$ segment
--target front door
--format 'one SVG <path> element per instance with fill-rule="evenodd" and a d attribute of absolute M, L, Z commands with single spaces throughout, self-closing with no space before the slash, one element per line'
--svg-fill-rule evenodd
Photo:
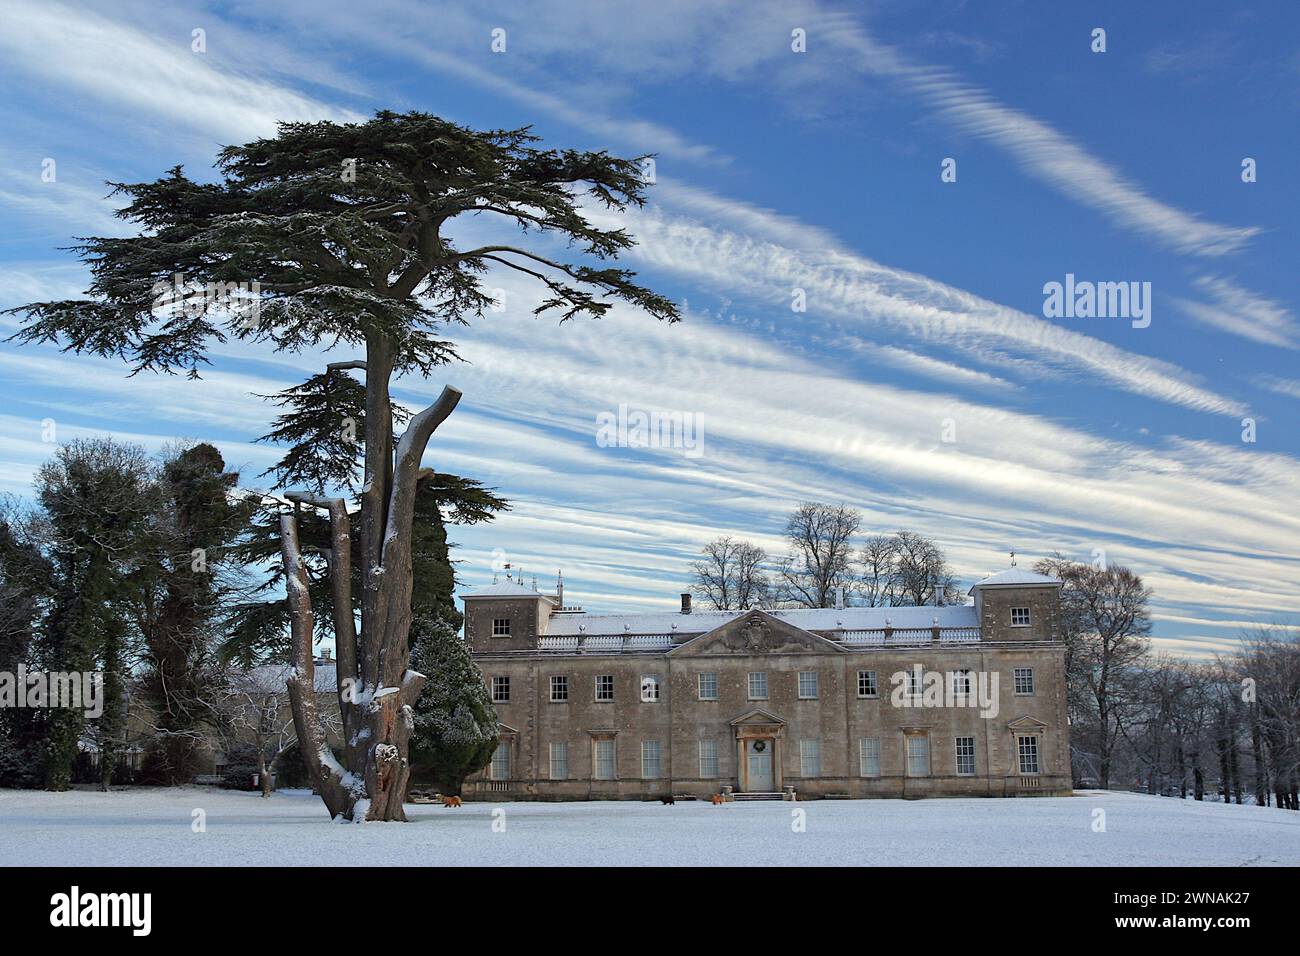
<path fill-rule="evenodd" d="M 774 787 L 772 757 L 773 741 L 769 739 L 751 739 L 746 742 L 747 772 L 747 780 L 748 790 L 752 792 L 772 792 Z"/>

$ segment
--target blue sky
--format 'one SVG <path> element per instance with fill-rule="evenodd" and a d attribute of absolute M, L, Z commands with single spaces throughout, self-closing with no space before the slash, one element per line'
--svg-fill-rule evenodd
<path fill-rule="evenodd" d="M 414 406 L 453 382 L 466 398 L 432 443 L 426 464 L 483 479 L 513 500 L 514 512 L 490 526 L 456 530 L 462 580 L 483 584 L 504 559 L 549 585 L 563 567 L 569 596 L 591 609 L 662 609 L 688 584 L 688 562 L 717 533 L 745 535 L 778 554 L 784 516 L 800 498 L 850 502 L 862 510 L 867 531 L 912 527 L 938 538 L 965 583 L 1006 565 L 1011 548 L 1026 562 L 1054 551 L 1131 565 L 1154 587 L 1158 646 L 1200 654 L 1228 646 L 1245 626 L 1298 618 L 1300 299 L 1296 292 L 1300 75 L 1300 11 L 1285 1 L 1232 10 L 1212 2 L 992 3 L 624 2 L 443 5 L 426 2 L 81 4 L 8 0 L 0 10 L 0 170 L 0 307 L 81 293 L 85 272 L 61 247 L 76 235 L 120 233 L 103 181 L 153 179 L 176 162 L 207 178 L 217 146 L 273 133 L 275 120 L 360 119 L 377 108 L 426 110 L 475 127 L 533 125 L 549 144 L 658 155 L 650 206 L 622 220 L 639 241 L 627 264 L 684 306 L 685 322 L 669 328 L 631 310 L 565 326 L 529 315 L 538 294 L 509 275 L 491 276 L 505 307 L 458 337 L 468 363 L 396 391 Z M 219 349 L 203 381 L 127 376 L 118 363 L 0 345 L 0 492 L 24 493 L 36 466 L 52 453 L 41 423 L 52 418 L 59 439 L 106 433 L 155 448 L 178 437 L 213 441 L 252 484 L 276 452 L 253 442 L 273 415 L 256 397 L 308 377 L 324 360 L 238 344 Z M 1127 318 L 1045 318 L 1043 286 L 1070 273 L 1085 281 L 1151 282 L 1151 325 L 1136 329 Z M 598 446 L 596 417 L 624 405 L 698 415 L 705 453 Z M 466 240 L 495 228 L 477 221 L 456 227 Z M 806 30 L 806 53 L 791 51 L 793 29 Z M 1241 181 L 1245 157 L 1257 162 L 1257 182 Z M 945 158 L 956 159 L 956 182 L 940 181 Z M 1106 52 L 1091 52 L 1096 27 L 1106 29 Z M 793 289 L 803 290 L 807 311 L 791 311 Z M 1255 420 L 1256 441 L 1242 441 L 1244 418 Z M 495 28 L 505 30 L 505 52 L 490 49 Z"/>

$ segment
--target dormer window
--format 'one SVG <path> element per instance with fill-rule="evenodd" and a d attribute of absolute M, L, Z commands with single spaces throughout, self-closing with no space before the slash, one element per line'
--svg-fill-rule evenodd
<path fill-rule="evenodd" d="M 1030 607 L 1013 607 L 1010 609 L 1011 617 L 1011 626 L 1016 627 L 1030 627 L 1031 619 Z"/>
<path fill-rule="evenodd" d="M 492 626 L 492 637 L 509 637 L 511 634 L 511 620 L 508 618 L 494 618 Z"/>

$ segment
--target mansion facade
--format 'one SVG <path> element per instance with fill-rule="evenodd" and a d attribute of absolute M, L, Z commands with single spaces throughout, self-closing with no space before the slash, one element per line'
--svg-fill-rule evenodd
<path fill-rule="evenodd" d="M 465 634 L 500 714 L 501 738 L 489 768 L 465 781 L 464 796 L 479 799 L 650 799 L 673 795 L 776 798 L 1048 795 L 1070 793 L 1071 779 L 1064 659 L 1059 617 L 1059 581 L 1014 566 L 980 581 L 970 590 L 971 602 L 962 606 L 696 611 L 685 594 L 680 612 L 596 616 L 564 605 L 562 581 L 553 596 L 508 579 L 465 595 Z"/>

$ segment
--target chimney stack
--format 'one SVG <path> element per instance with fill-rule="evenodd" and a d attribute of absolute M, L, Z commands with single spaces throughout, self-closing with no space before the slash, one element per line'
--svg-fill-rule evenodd
<path fill-rule="evenodd" d="M 681 614 L 691 614 L 692 599 L 690 593 L 681 593 Z"/>
<path fill-rule="evenodd" d="M 844 588 L 840 586 L 835 588 L 835 608 L 838 610 L 844 610 Z"/>

